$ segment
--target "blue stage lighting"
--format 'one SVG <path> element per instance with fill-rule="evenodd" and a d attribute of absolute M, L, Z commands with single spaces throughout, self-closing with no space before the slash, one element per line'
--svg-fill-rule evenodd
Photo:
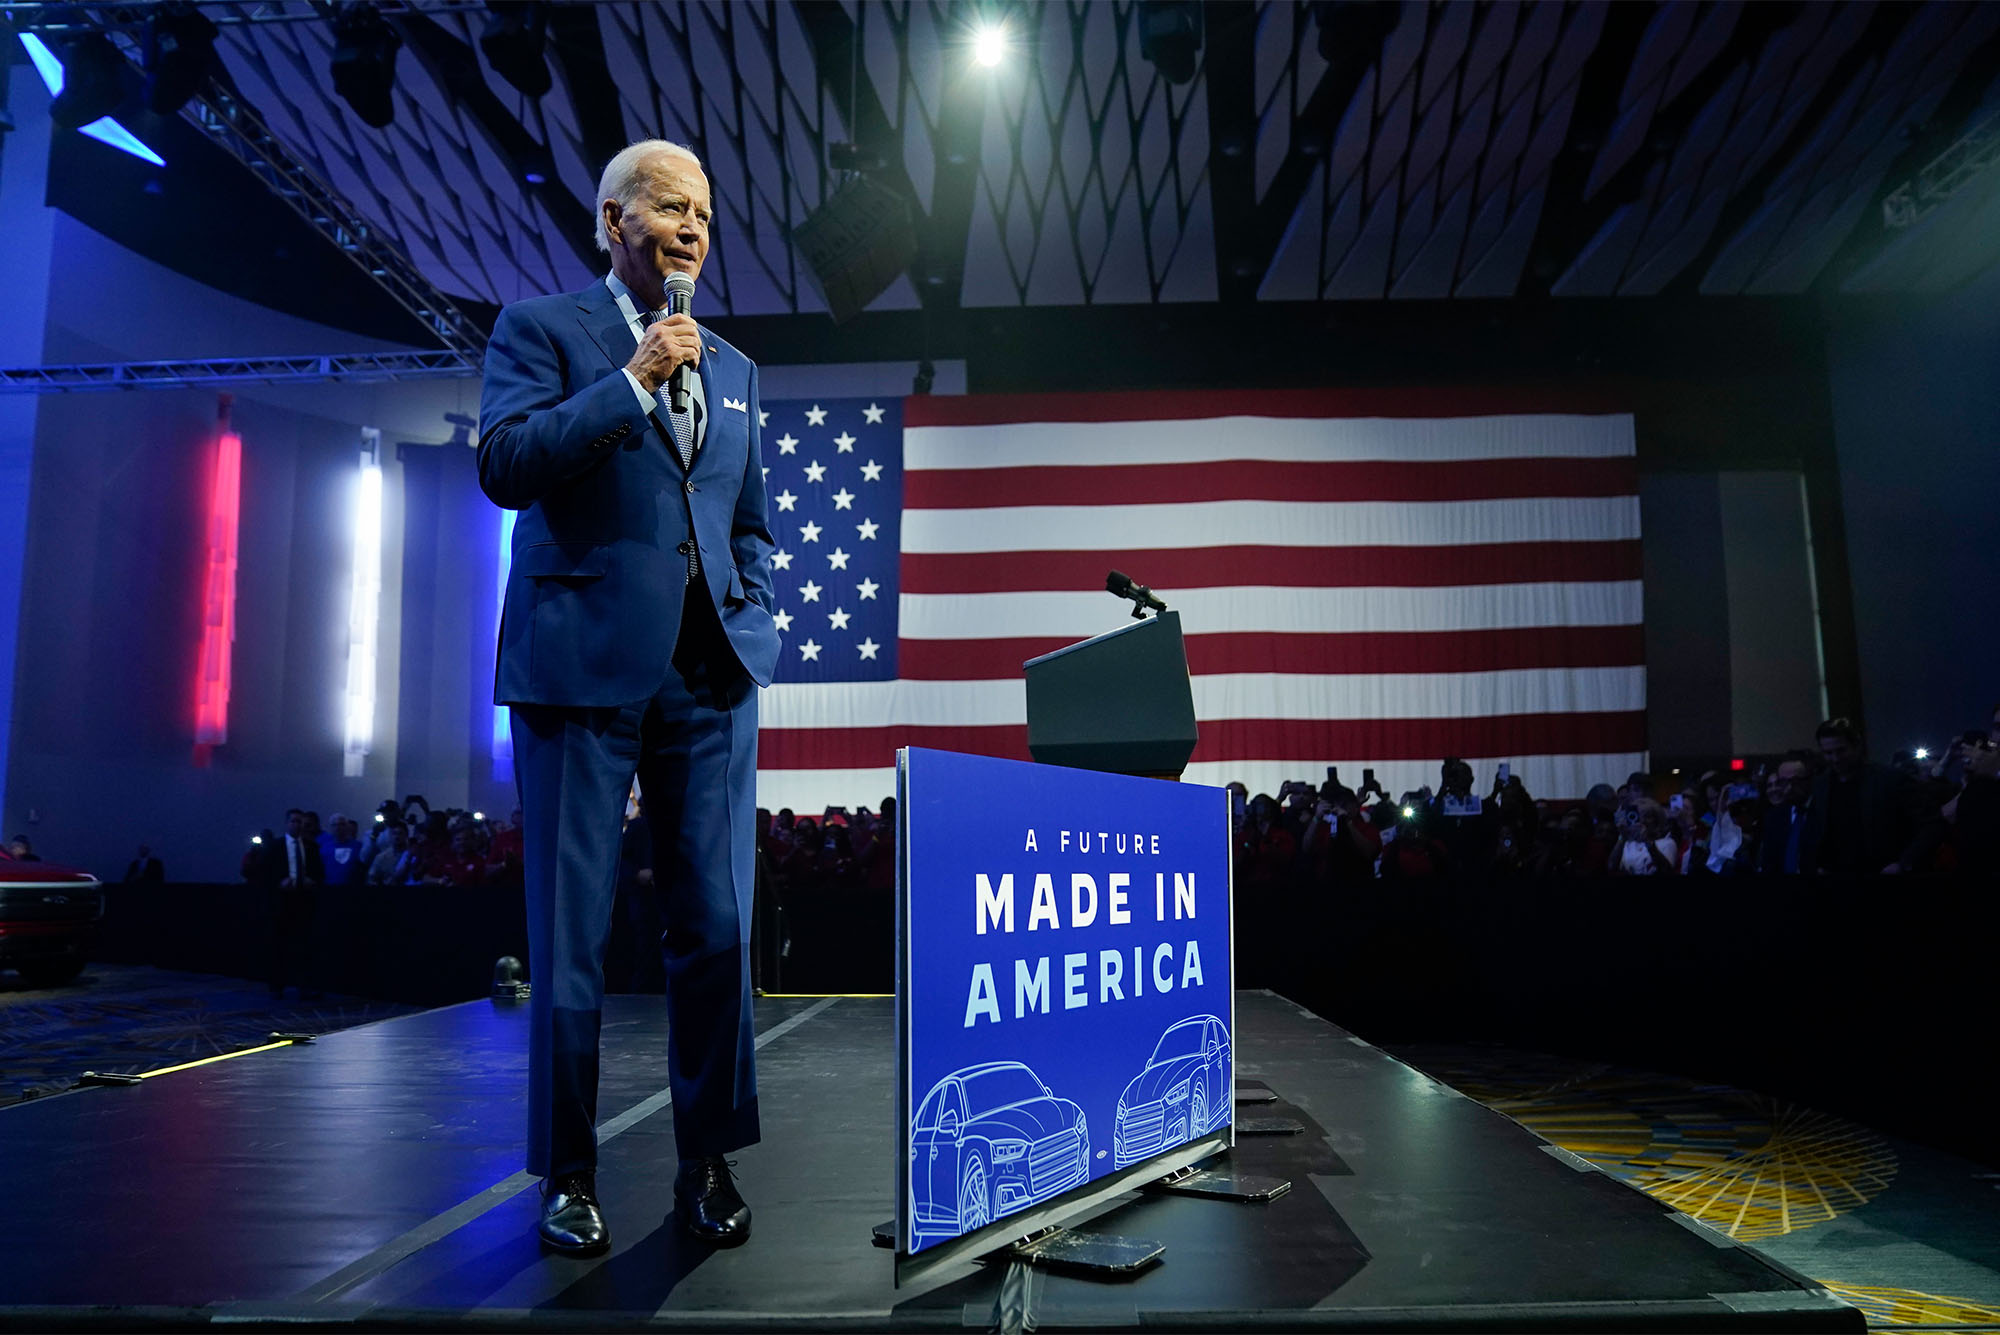
<path fill-rule="evenodd" d="M 104 116 L 78 127 L 81 133 L 158 166 L 166 166 L 164 159 L 110 116 Z M 67 82 L 65 69 L 59 57 L 34 33 L 21 33 L 18 37 L 52 97 L 59 97 L 63 92 Z"/>

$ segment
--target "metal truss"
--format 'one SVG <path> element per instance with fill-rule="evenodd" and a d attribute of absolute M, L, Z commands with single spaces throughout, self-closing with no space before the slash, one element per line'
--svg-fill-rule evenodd
<path fill-rule="evenodd" d="M 0 368 L 0 393 L 49 393 L 121 389 L 179 389 L 247 383 L 295 383 L 356 382 L 477 377 L 478 368 L 457 351 L 333 354 L 171 361 L 76 364 L 10 369 Z"/>
<path fill-rule="evenodd" d="M 1917 173 L 1916 177 L 1890 193 L 1882 203 L 1884 227 L 1895 229 L 1907 228 L 1948 200 L 1973 177 L 2000 161 L 2000 111 L 1980 122 Z"/>
<path fill-rule="evenodd" d="M 470 369 L 476 369 L 485 349 L 486 335 L 392 243 L 378 236 L 377 230 L 332 187 L 290 153 L 248 104 L 213 80 L 205 93 L 187 104 L 182 115 L 244 164 L 273 192 L 365 272 Z"/>

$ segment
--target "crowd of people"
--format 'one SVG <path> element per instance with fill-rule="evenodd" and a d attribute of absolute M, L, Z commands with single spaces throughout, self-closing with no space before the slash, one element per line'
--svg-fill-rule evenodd
<path fill-rule="evenodd" d="M 896 872 L 895 797 L 883 797 L 878 812 L 862 805 L 850 812 L 843 807 L 829 807 L 818 817 L 797 815 L 788 807 L 772 813 L 760 808 L 757 814 L 758 847 L 764 872 L 782 888 L 795 885 L 839 889 L 894 889 Z"/>
<path fill-rule="evenodd" d="M 2000 707 L 1986 730 L 1967 732 L 1942 753 L 1903 752 L 1888 765 L 1868 761 L 1860 732 L 1847 718 L 1829 719 L 1816 730 L 1815 745 L 1754 768 L 1709 771 L 1691 783 L 1637 771 L 1620 786 L 1597 785 L 1579 802 L 1536 801 L 1517 776 L 1499 773 L 1487 794 L 1477 794 L 1471 765 L 1445 759 L 1436 792 L 1427 787 L 1392 798 L 1376 784 L 1286 782 L 1276 796 L 1229 785 L 1236 794 L 1235 878 L 1240 887 L 1324 886 L 1374 878 L 1407 879 L 1459 875 L 1556 878 L 1607 875 L 1854 875 L 1924 872 L 2000 874 Z"/>
<path fill-rule="evenodd" d="M 1860 731 L 1846 718 L 1829 719 L 1817 729 L 1813 746 L 1740 770 L 1712 770 L 1684 783 L 1679 775 L 1630 774 L 1619 787 L 1600 783 L 1579 801 L 1536 800 L 1516 775 L 1500 772 L 1482 795 L 1468 762 L 1446 758 L 1437 784 L 1391 797 L 1368 770 L 1361 786 L 1289 780 L 1272 796 L 1235 783 L 1235 880 L 1243 886 L 1304 886 L 1466 874 L 1503 876 L 1881 874 L 1916 872 L 2000 874 L 2000 706 L 1985 730 L 1968 731 L 1939 753 L 1903 752 L 1885 764 L 1868 760 Z M 274 888 L 309 885 L 520 885 L 521 814 L 497 823 L 478 811 L 432 810 L 422 796 L 382 802 L 366 826 L 337 812 L 323 825 L 317 811 L 290 809 L 282 833 L 264 828 L 242 857 L 242 879 Z M 878 809 L 829 807 L 815 817 L 784 809 L 756 813 L 760 878 L 783 888 L 893 890 L 896 871 L 895 798 L 884 797 Z M 621 884 L 650 882 L 651 845 L 636 801 L 629 810 Z M 162 879 L 159 860 L 144 846 L 126 872 L 127 881 Z M 21 860 L 35 858 L 26 837 L 15 837 L 8 851 Z"/>
<path fill-rule="evenodd" d="M 1924 872 L 2000 875 L 2000 707 L 1986 730 L 1967 732 L 1940 754 L 1901 753 L 1886 765 L 1868 760 L 1860 731 L 1846 718 L 1831 718 L 1817 728 L 1813 746 L 1744 768 L 1712 770 L 1693 779 L 1635 771 L 1618 786 L 1599 784 L 1580 800 L 1537 800 L 1504 766 L 1482 794 L 1470 763 L 1446 759 L 1435 791 L 1428 786 L 1393 797 L 1368 772 L 1357 789 L 1338 781 L 1287 781 L 1274 796 L 1234 783 L 1235 881 L 1248 887 L 1333 885 L 1371 879 L 1414 879 L 1459 875 L 1550 878 L 1639 875 L 1849 875 Z M 896 873 L 894 799 L 884 798 L 880 811 L 829 807 L 820 816 L 758 812 L 762 871 L 781 889 L 892 889 Z"/>
<path fill-rule="evenodd" d="M 367 828 L 344 814 L 335 812 L 323 826 L 318 812 L 295 808 L 287 811 L 282 835 L 268 827 L 252 838 L 239 867 L 244 882 L 276 889 L 320 885 L 331 887 L 373 885 L 519 886 L 522 873 L 522 840 L 519 809 L 506 824 L 490 821 L 483 812 L 456 809 L 432 810 L 423 796 L 413 794 L 400 803 L 388 798 L 376 809 Z"/>

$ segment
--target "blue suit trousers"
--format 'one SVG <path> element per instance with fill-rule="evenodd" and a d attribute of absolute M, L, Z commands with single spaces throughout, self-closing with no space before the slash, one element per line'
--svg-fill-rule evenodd
<path fill-rule="evenodd" d="M 688 596 L 668 678 L 652 697 L 617 707 L 511 705 L 515 768 L 525 815 L 524 860 L 531 977 L 528 1171 L 543 1176 L 594 1169 L 604 960 L 611 925 L 625 805 L 636 773 L 654 842 L 656 892 L 662 896 L 670 1084 L 677 1150 L 683 1159 L 732 1151 L 759 1139 L 748 948 L 754 887 L 756 688 L 732 652 L 708 598 Z"/>

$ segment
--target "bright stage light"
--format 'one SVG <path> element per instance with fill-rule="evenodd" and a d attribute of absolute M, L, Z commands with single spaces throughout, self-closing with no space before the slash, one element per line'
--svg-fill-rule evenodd
<path fill-rule="evenodd" d="M 60 60 L 51 49 L 34 33 L 22 33 L 19 38 L 41 77 L 51 97 L 60 96 L 65 84 L 65 73 Z"/>
<path fill-rule="evenodd" d="M 166 166 L 163 159 L 114 119 L 105 117 L 80 127 L 80 133 L 160 167 Z"/>
<path fill-rule="evenodd" d="M 490 749 L 492 780 L 497 783 L 511 783 L 514 778 L 510 719 L 508 706 L 496 705 L 493 710 Z M 504 606 L 505 592 L 511 561 L 511 543 L 518 512 L 510 509 L 502 509 L 500 515 L 495 594 L 496 604 L 496 632 Z"/>
<path fill-rule="evenodd" d="M 1914 751 L 1914 757 L 1919 761 L 1927 760 L 1930 756 L 1930 750 L 1926 747 L 1917 747 Z"/>
<path fill-rule="evenodd" d="M 975 61 L 984 67 L 993 67 L 999 64 L 1005 52 L 1006 36 L 1004 28 L 997 25 L 984 25 L 975 32 L 973 53 Z"/>
<path fill-rule="evenodd" d="M 197 765 L 207 765 L 212 747 L 226 743 L 235 621 L 237 559 L 240 522 L 242 441 L 228 423 L 232 400 L 224 395 L 219 406 L 220 425 L 211 474 L 202 601 L 201 638 L 198 653 L 196 685 L 195 756 Z"/>
<path fill-rule="evenodd" d="M 381 591 L 383 482 L 380 461 L 380 430 L 363 428 L 355 514 L 346 690 L 344 776 L 361 777 L 372 746 L 375 714 L 379 608 Z"/>

